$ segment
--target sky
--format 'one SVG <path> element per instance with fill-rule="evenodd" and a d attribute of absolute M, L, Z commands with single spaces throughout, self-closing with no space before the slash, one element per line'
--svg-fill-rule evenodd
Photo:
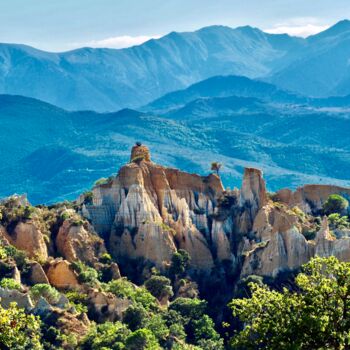
<path fill-rule="evenodd" d="M 30 45 L 48 51 L 65 51 L 80 47 L 106 47 L 121 48 L 139 44 L 151 38 L 158 38 L 172 31 L 191 31 L 210 25 L 226 25 L 232 27 L 247 25 L 254 26 L 271 33 L 286 33 L 304 37 L 326 29 L 340 20 L 350 18 L 350 0 L 344 0 L 0 0 L 0 42 L 7 43 L 18 43 Z"/>

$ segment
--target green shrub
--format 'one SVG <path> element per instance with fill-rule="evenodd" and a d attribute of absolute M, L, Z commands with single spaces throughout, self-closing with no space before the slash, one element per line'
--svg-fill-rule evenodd
<path fill-rule="evenodd" d="M 99 186 L 104 185 L 108 183 L 108 179 L 106 178 L 102 178 L 98 179 L 96 182 L 95 180 L 94 186 Z"/>
<path fill-rule="evenodd" d="M 99 259 L 100 262 L 104 264 L 110 264 L 112 262 L 112 258 L 110 254 L 109 253 L 105 253 L 101 255 Z"/>
<path fill-rule="evenodd" d="M 328 215 L 333 213 L 337 213 L 341 214 L 344 210 L 348 208 L 349 204 L 349 203 L 345 198 L 340 195 L 336 194 L 333 194 L 328 197 L 327 201 L 323 204 L 323 209 L 324 213 Z"/>
<path fill-rule="evenodd" d="M 99 275 L 97 271 L 93 268 L 86 265 L 82 262 L 81 261 L 77 261 L 72 263 L 72 267 L 78 274 L 78 280 L 80 283 L 84 283 L 93 284 L 98 283 L 98 279 Z"/>
<path fill-rule="evenodd" d="M 13 246 L 11 245 L 9 245 L 4 247 L 5 252 L 7 257 L 10 257 L 14 259 L 18 268 L 22 269 L 27 262 L 27 257 L 24 251 L 19 250 Z"/>
<path fill-rule="evenodd" d="M 350 226 L 350 224 L 347 216 L 340 216 L 340 214 L 338 213 L 333 213 L 328 216 L 329 224 L 331 229 L 340 229 L 340 230 L 349 228 Z"/>
<path fill-rule="evenodd" d="M 131 305 L 133 306 L 128 307 L 123 316 L 123 322 L 127 324 L 128 328 L 133 331 L 144 327 L 147 319 L 148 318 L 148 314 L 144 307 L 140 305 Z"/>
<path fill-rule="evenodd" d="M 12 303 L 9 308 L 5 309 L 0 306 L 0 349 L 9 350 L 7 349 L 20 350 L 25 350 L 30 349 L 41 350 L 42 346 L 40 342 L 41 338 L 40 327 L 40 319 L 34 316 L 25 314 L 24 310 L 17 308 L 16 304 Z"/>
<path fill-rule="evenodd" d="M 183 318 L 197 319 L 201 318 L 204 314 L 207 307 L 207 302 L 203 300 L 178 297 L 176 300 L 171 303 L 169 309 L 178 312 Z"/>
<path fill-rule="evenodd" d="M 106 322 L 99 325 L 93 325 L 86 336 L 83 339 L 79 347 L 83 350 L 121 350 L 126 349 L 125 344 L 128 336 L 130 332 L 125 325 L 120 322 Z"/>
<path fill-rule="evenodd" d="M 145 286 L 148 291 L 155 297 L 159 300 L 163 299 L 165 297 L 171 298 L 173 295 L 173 289 L 172 291 L 171 281 L 167 278 L 163 276 L 153 276 L 145 282 Z"/>
<path fill-rule="evenodd" d="M 44 298 L 51 304 L 56 304 L 58 301 L 60 297 L 60 293 L 53 287 L 47 284 L 36 284 L 30 289 L 30 293 L 33 299 L 37 302 L 41 296 L 42 297 Z"/>
<path fill-rule="evenodd" d="M 157 304 L 156 299 L 149 291 L 142 287 L 138 287 L 134 285 L 125 278 L 120 278 L 122 279 L 114 280 L 104 285 L 104 290 L 113 294 L 120 298 L 125 298 L 137 303 L 141 304 L 146 310 L 155 309 L 157 308 Z"/>
<path fill-rule="evenodd" d="M 187 251 L 183 250 L 184 249 L 179 249 L 178 251 L 174 253 L 171 264 L 170 269 L 170 274 L 173 275 L 180 275 L 184 274 L 189 266 L 191 258 Z"/>
<path fill-rule="evenodd" d="M 65 294 L 71 304 L 74 306 L 78 313 L 87 313 L 88 310 L 87 305 L 88 299 L 87 295 L 81 292 L 74 291 L 70 291 Z"/>
<path fill-rule="evenodd" d="M 0 287 L 13 290 L 21 290 L 21 284 L 14 280 L 15 279 L 9 278 L 4 278 L 0 280 Z"/>
<path fill-rule="evenodd" d="M 146 329 L 140 329 L 136 331 L 129 335 L 126 341 L 126 349 L 131 350 L 156 350 L 160 349 L 159 343 L 158 343 L 156 338 L 152 332 L 150 330 Z"/>

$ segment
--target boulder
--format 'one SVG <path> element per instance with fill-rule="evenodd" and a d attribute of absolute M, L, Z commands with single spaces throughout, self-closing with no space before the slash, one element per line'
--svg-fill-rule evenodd
<path fill-rule="evenodd" d="M 130 300 L 118 298 L 112 293 L 101 292 L 96 289 L 90 289 L 88 292 L 88 313 L 91 319 L 99 323 L 102 323 L 107 321 L 114 322 L 122 319 L 122 316 L 126 309 L 132 304 Z"/>
<path fill-rule="evenodd" d="M 106 252 L 103 240 L 93 232 L 92 226 L 90 229 L 84 225 L 76 225 L 69 220 L 65 220 L 60 228 L 56 238 L 56 244 L 58 252 L 68 261 L 71 262 L 78 260 L 92 264 L 97 262 L 100 255 Z"/>
<path fill-rule="evenodd" d="M 23 293 L 17 290 L 13 290 L 2 288 L 0 286 L 0 303 L 2 307 L 7 308 L 9 307 L 11 303 L 15 302 L 19 308 L 22 308 L 26 310 L 26 311 L 30 311 L 33 307 L 34 306 L 29 294 L 27 293 Z"/>
<path fill-rule="evenodd" d="M 46 274 L 50 284 L 57 288 L 67 288 L 71 289 L 74 288 L 79 287 L 79 283 L 77 278 L 77 274 L 72 270 L 71 265 L 68 261 L 60 259 L 55 260 L 51 261 L 46 269 Z"/>
<path fill-rule="evenodd" d="M 30 269 L 29 276 L 28 278 L 31 285 L 40 284 L 49 284 L 49 281 L 42 267 L 39 263 L 34 261 L 29 263 Z"/>

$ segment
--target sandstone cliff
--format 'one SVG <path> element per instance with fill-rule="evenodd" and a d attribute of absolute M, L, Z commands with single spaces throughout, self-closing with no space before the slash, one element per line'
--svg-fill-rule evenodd
<path fill-rule="evenodd" d="M 141 145 L 134 145 L 129 164 L 122 167 L 117 176 L 107 183 L 93 187 L 93 205 L 84 205 L 82 211 L 102 237 L 107 237 L 111 253 L 119 261 L 133 259 L 141 259 L 145 262 L 150 262 L 162 269 L 169 265 L 172 256 L 177 249 L 185 249 L 191 256 L 191 267 L 195 270 L 208 271 L 226 260 L 242 276 L 253 274 L 276 277 L 280 272 L 296 270 L 314 255 L 336 255 L 343 259 L 347 259 L 350 253 L 347 238 L 326 242 L 327 238 L 321 239 L 318 233 L 316 240 L 307 240 L 304 235 L 319 228 L 310 214 L 318 213 L 330 194 L 336 193 L 350 195 L 350 189 L 333 186 L 308 185 L 298 189 L 294 193 L 289 190 L 281 190 L 274 196 L 273 200 L 269 199 L 261 171 L 251 168 L 245 169 L 241 190 L 225 192 L 219 177 L 213 174 L 203 177 L 160 166 L 152 162 L 148 147 Z"/>

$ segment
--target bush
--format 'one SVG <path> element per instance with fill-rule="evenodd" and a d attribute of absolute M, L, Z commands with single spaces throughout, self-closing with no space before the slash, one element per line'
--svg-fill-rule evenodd
<path fill-rule="evenodd" d="M 106 253 L 105 253 L 101 255 L 99 259 L 100 262 L 104 264 L 110 264 L 112 262 L 112 258 L 110 254 Z"/>
<path fill-rule="evenodd" d="M 60 297 L 60 293 L 53 287 L 47 284 L 36 284 L 30 289 L 30 293 L 33 299 L 37 302 L 41 296 L 42 297 L 44 298 L 51 304 L 56 304 L 58 301 Z"/>
<path fill-rule="evenodd" d="M 175 301 L 171 303 L 169 309 L 178 312 L 183 318 L 197 319 L 201 318 L 204 314 L 207 306 L 207 302 L 203 300 L 197 299 L 192 299 L 179 297 Z"/>
<path fill-rule="evenodd" d="M 82 262 L 81 261 L 77 261 L 72 263 L 72 267 L 78 274 L 78 280 L 80 283 L 84 283 L 93 284 L 98 283 L 98 279 L 99 275 L 97 271 L 93 268 L 86 265 Z"/>
<path fill-rule="evenodd" d="M 25 252 L 19 250 L 13 246 L 11 245 L 9 245 L 4 247 L 6 257 L 9 257 L 13 258 L 16 263 L 17 267 L 21 269 L 26 265 L 27 256 L 26 256 Z"/>
<path fill-rule="evenodd" d="M 6 349 L 23 350 L 32 349 L 41 350 L 42 346 L 40 342 L 41 337 L 40 330 L 40 319 L 32 315 L 26 315 L 23 309 L 18 309 L 14 302 L 13 302 L 7 310 L 3 309 L 0 304 L 0 349 Z"/>
<path fill-rule="evenodd" d="M 88 299 L 86 294 L 80 292 L 74 291 L 70 291 L 65 294 L 72 306 L 74 306 L 78 313 L 87 313 L 88 310 L 87 305 Z"/>
<path fill-rule="evenodd" d="M 332 229 L 341 229 L 339 230 L 345 229 L 350 227 L 350 224 L 347 216 L 340 216 L 340 214 L 338 213 L 333 213 L 328 216 L 328 218 L 331 230 Z"/>
<path fill-rule="evenodd" d="M 143 328 L 148 317 L 147 311 L 145 310 L 143 306 L 139 305 L 133 305 L 129 307 L 128 307 L 123 316 L 123 322 L 127 324 L 130 330 L 134 331 L 138 329 Z"/>
<path fill-rule="evenodd" d="M 156 299 L 152 294 L 142 287 L 138 287 L 134 285 L 125 278 L 120 278 L 122 279 L 114 280 L 104 285 L 104 290 L 112 293 L 121 298 L 126 298 L 134 302 L 134 303 L 138 303 L 142 305 L 146 310 L 155 309 L 157 308 L 157 304 Z"/>
<path fill-rule="evenodd" d="M 156 338 L 150 330 L 146 329 L 140 329 L 130 334 L 126 341 L 126 349 L 131 350 L 156 350 L 160 349 L 160 347 L 158 343 Z"/>
<path fill-rule="evenodd" d="M 349 202 L 343 197 L 337 194 L 333 194 L 328 197 L 327 201 L 323 204 L 323 210 L 326 215 L 337 213 L 341 214 L 344 210 L 348 208 L 349 204 Z"/>
<path fill-rule="evenodd" d="M 96 186 L 99 186 L 104 185 L 108 183 L 108 179 L 106 178 L 102 178 L 98 179 L 96 182 L 95 180 L 94 187 Z"/>
<path fill-rule="evenodd" d="M 183 250 L 184 249 L 179 249 L 178 251 L 174 253 L 171 264 L 170 269 L 170 274 L 174 276 L 179 275 L 181 275 L 185 273 L 190 263 L 191 258 L 187 251 Z"/>
<path fill-rule="evenodd" d="M 125 343 L 127 338 L 130 333 L 126 326 L 119 322 L 111 323 L 113 322 L 106 322 L 99 325 L 93 325 L 86 336 L 83 339 L 79 347 L 83 350 L 99 350 L 106 349 L 121 350 L 125 349 Z"/>
<path fill-rule="evenodd" d="M 166 297 L 170 299 L 173 295 L 173 292 L 171 284 L 171 281 L 167 278 L 163 276 L 153 276 L 145 282 L 145 286 L 148 291 L 155 297 L 159 300 L 160 300 Z"/>
<path fill-rule="evenodd" d="M 0 280 L 0 287 L 3 288 L 14 290 L 21 290 L 21 284 L 14 280 L 15 279 L 9 278 L 4 278 Z"/>

